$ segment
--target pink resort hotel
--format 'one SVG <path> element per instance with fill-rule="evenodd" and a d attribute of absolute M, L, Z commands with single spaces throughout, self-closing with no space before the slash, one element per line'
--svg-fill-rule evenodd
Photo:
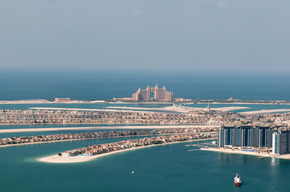
<path fill-rule="evenodd" d="M 132 99 L 135 101 L 148 101 L 152 98 L 150 98 L 151 93 L 154 93 L 154 100 L 159 101 L 173 101 L 173 92 L 170 92 L 166 90 L 165 86 L 162 88 L 158 88 L 158 87 L 157 83 L 156 86 L 153 88 L 152 86 L 150 89 L 149 84 L 145 90 L 142 90 L 140 87 L 137 92 L 136 92 L 132 95 Z"/>

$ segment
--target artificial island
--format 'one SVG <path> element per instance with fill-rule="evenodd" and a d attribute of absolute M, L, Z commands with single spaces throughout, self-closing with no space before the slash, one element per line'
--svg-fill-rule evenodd
<path fill-rule="evenodd" d="M 44 106 L 32 107 L 28 109 L 16 110 L 10 109 L 0 110 L 0 125 L 94 125 L 97 127 L 68 127 L 54 128 L 6 129 L 0 130 L 0 133 L 47 131 L 98 129 L 128 129 L 122 131 L 116 130 L 100 132 L 81 133 L 73 134 L 69 133 L 65 134 L 13 137 L 0 139 L 0 146 L 10 146 L 39 143 L 67 141 L 86 139 L 115 138 L 124 137 L 127 139 L 109 144 L 96 145 L 65 151 L 51 157 L 44 157 L 39 160 L 49 162 L 71 162 L 72 158 L 76 162 L 81 162 L 98 157 L 123 151 L 145 147 L 188 141 L 195 141 L 201 139 L 218 139 L 218 147 L 212 147 L 200 148 L 203 150 L 254 155 L 290 159 L 289 152 L 290 154 L 290 133 L 289 129 L 290 121 L 290 109 L 277 109 L 254 111 L 233 112 L 236 110 L 246 110 L 250 107 L 240 106 L 230 106 L 215 108 L 210 108 L 209 103 L 206 108 L 187 106 L 190 104 L 194 104 L 201 101 L 199 99 L 195 100 L 178 98 L 173 98 L 173 92 L 169 91 L 165 87 L 159 88 L 157 84 L 154 88 L 149 86 L 145 89 L 138 88 L 137 92 L 133 93 L 131 98 L 126 98 L 112 99 L 117 103 L 126 101 L 135 102 L 171 102 L 172 106 L 149 108 L 142 107 L 114 106 L 107 106 L 104 108 L 83 108 L 69 107 L 69 104 L 87 103 L 85 102 L 73 101 L 68 98 L 56 98 L 53 104 L 66 103 L 68 107 L 48 107 Z M 236 101 L 231 97 L 228 102 Z M 287 105 L 287 101 L 278 103 Z M 129 137 L 140 137 L 131 139 Z"/>

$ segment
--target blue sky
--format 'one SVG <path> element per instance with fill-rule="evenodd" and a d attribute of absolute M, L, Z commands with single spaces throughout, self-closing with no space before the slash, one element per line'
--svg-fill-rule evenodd
<path fill-rule="evenodd" d="M 289 10 L 290 1 L 284 0 L 276 1 L 266 0 L 130 0 L 10 0 L 8 1 L 0 1 L 0 65 L 2 69 L 38 69 L 43 70 L 50 69 L 54 70 L 68 68 L 76 70 L 161 70 L 208 71 L 261 72 L 290 72 L 290 14 Z"/>

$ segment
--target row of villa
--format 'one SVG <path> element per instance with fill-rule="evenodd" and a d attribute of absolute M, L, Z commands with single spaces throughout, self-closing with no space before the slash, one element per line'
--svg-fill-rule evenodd
<path fill-rule="evenodd" d="M 63 153 L 67 154 L 71 156 L 82 155 L 89 155 L 89 156 L 101 154 L 105 153 L 109 153 L 115 151 L 123 150 L 127 149 L 140 147 L 154 145 L 184 141 L 190 141 L 199 139 L 216 138 L 217 135 L 215 131 L 211 133 L 201 134 L 192 134 L 178 135 L 162 136 L 146 138 L 131 140 L 125 140 L 117 142 L 90 146 L 78 149 L 67 151 Z"/>
<path fill-rule="evenodd" d="M 176 134 L 191 133 L 214 132 L 216 131 L 216 128 L 208 128 L 204 127 L 200 128 L 196 127 L 198 128 L 185 128 L 163 129 L 159 129 L 151 130 L 147 129 L 137 130 L 127 130 L 101 131 L 95 132 L 79 133 L 73 134 L 69 133 L 65 134 L 45 135 L 33 136 L 28 136 L 16 137 L 4 138 L 0 139 L 0 145 L 10 145 L 25 144 L 42 142 L 63 141 L 72 140 L 87 139 L 106 138 L 123 137 L 136 136 L 140 136 L 160 134 Z"/>
<path fill-rule="evenodd" d="M 197 110 L 189 111 L 186 113 L 170 113 L 126 111 L 81 111 L 75 110 L 71 111 L 63 110 L 0 110 L 0 125 L 22 125 L 45 124 L 122 124 L 159 124 L 164 125 L 185 124 L 183 125 L 192 124 L 208 124 L 223 125 L 232 124 L 236 125 L 257 124 L 261 124 L 265 125 L 270 124 L 278 125 L 285 124 L 290 124 L 290 113 L 261 114 L 257 115 L 243 115 L 231 112 L 211 111 Z"/>

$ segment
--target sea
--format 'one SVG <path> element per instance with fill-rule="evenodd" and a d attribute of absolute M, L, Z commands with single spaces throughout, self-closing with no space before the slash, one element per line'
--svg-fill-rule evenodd
<path fill-rule="evenodd" d="M 64 70 L 54 71 L 56 70 L 0 70 L 0 100 L 44 99 L 52 100 L 56 97 L 70 97 L 71 99 L 88 100 L 94 100 L 111 99 L 117 97 L 129 97 L 140 88 L 145 89 L 147 86 L 154 87 L 157 83 L 160 88 L 164 86 L 170 91 L 174 92 L 174 97 L 178 98 L 203 99 L 220 99 L 225 100 L 231 97 L 236 99 L 251 100 L 290 100 L 290 78 L 289 74 L 283 73 L 260 73 L 224 72 L 220 73 L 214 72 L 197 72 L 175 71 L 113 71 L 86 71 Z"/>
<path fill-rule="evenodd" d="M 141 192 L 145 191 L 170 192 L 182 191 L 186 192 L 199 191 L 210 192 L 214 191 L 229 192 L 255 192 L 289 191 L 290 169 L 290 161 L 286 160 L 270 158 L 261 158 L 254 156 L 204 151 L 198 150 L 198 144 L 212 141 L 199 141 L 159 146 L 118 153 L 100 158 L 87 162 L 71 164 L 53 164 L 38 162 L 37 158 L 55 154 L 68 150 L 96 144 L 115 142 L 126 138 L 108 138 L 104 139 L 87 140 L 4 147 L 0 147 L 0 191 L 19 192 L 27 191 L 32 192 L 47 191 L 52 192 L 56 191 L 69 192 L 79 191 L 122 192 Z M 144 89 L 148 85 L 153 87 L 156 83 L 161 87 L 165 86 L 170 91 L 174 91 L 174 96 L 193 99 L 226 99 L 231 98 L 247 100 L 290 100 L 290 76 L 281 74 L 206 73 L 194 73 L 174 71 L 169 72 L 111 71 L 19 71 L 0 71 L 0 100 L 16 100 L 43 99 L 52 100 L 56 97 L 68 97 L 72 99 L 89 100 L 107 100 L 117 97 L 128 97 L 140 87 Z M 61 107 L 84 108 L 105 108 L 109 106 L 150 107 L 156 108 L 171 105 L 149 104 L 125 104 L 97 103 L 93 104 L 20 104 L 0 105 L 0 109 L 29 109 L 33 107 Z M 76 131 L 67 131 L 12 133 L 1 134 L 0 138 L 6 137 L 68 133 L 88 132 L 97 130 Z M 240 104 L 236 106 L 248 106 L 250 110 L 273 109 L 281 108 L 289 110 L 290 105 L 282 105 Z M 42 128 L 53 127 L 68 127 L 69 125 L 53 125 L 15 126 L 0 126 L 0 129 Z M 241 187 L 236 187 L 232 181 L 236 173 L 240 173 L 243 183 Z M 225 107 L 230 105 L 222 104 L 215 104 L 210 107 Z M 192 107 L 206 107 L 208 104 L 196 104 Z M 93 126 L 91 125 L 73 125 L 77 127 Z"/>

